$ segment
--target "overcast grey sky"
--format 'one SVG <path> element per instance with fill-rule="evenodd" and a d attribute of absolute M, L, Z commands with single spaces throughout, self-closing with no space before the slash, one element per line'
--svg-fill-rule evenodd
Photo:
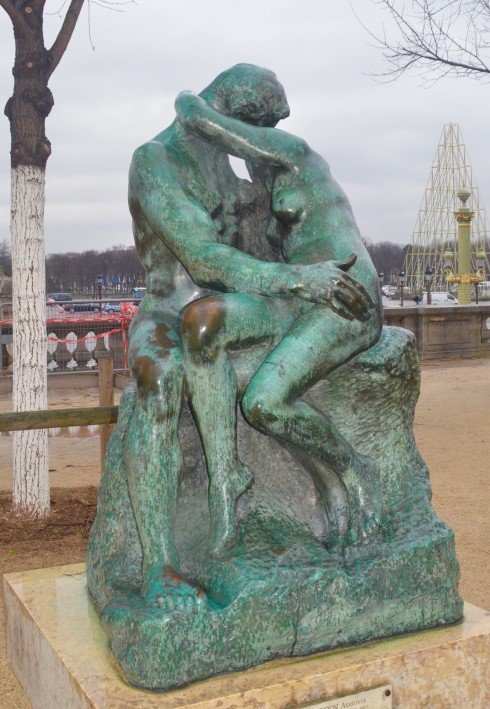
<path fill-rule="evenodd" d="M 363 237 L 409 243 L 444 123 L 459 123 L 484 205 L 490 196 L 488 109 L 490 85 L 466 79 L 445 79 L 427 89 L 415 78 L 405 77 L 393 83 L 379 84 L 368 75 L 383 69 L 382 57 L 356 19 L 348 2 L 325 0 L 178 0 L 139 0 L 118 14 L 92 5 L 90 31 L 94 51 L 89 37 L 87 7 L 83 11 L 74 37 L 50 84 L 56 103 L 46 125 L 53 152 L 47 167 L 46 253 L 76 251 L 133 244 L 126 199 L 127 172 L 133 150 L 174 120 L 173 98 L 183 89 L 201 90 L 219 72 L 239 62 L 255 63 L 273 69 L 287 90 L 292 116 L 280 126 L 302 137 L 325 158 L 350 199 Z M 9 235 L 10 166 L 9 161 L 10 138 L 8 120 L 0 115 L 0 242 Z M 12 91 L 13 37 L 9 18 L 0 9 L 0 101 L 2 108 Z M 375 30 L 387 19 L 370 0 L 353 0 L 357 13 Z M 56 15 L 46 20 L 46 35 L 52 34 L 61 22 Z M 47 10 L 57 10 L 63 0 L 47 0 Z"/>

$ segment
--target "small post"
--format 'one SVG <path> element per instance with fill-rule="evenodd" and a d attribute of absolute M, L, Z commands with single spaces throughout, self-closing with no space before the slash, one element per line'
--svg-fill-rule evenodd
<path fill-rule="evenodd" d="M 114 373 L 114 361 L 112 353 L 101 351 L 98 355 L 98 373 L 99 395 L 99 406 L 114 406 L 114 387 L 113 383 Z M 101 470 L 103 470 L 104 460 L 108 441 L 111 431 L 111 424 L 105 424 L 100 426 L 100 448 Z"/>
<path fill-rule="evenodd" d="M 104 283 L 104 278 L 102 274 L 99 274 L 97 277 L 98 296 L 99 302 L 99 311 L 101 315 L 102 313 L 102 287 Z"/>
<path fill-rule="evenodd" d="M 432 305 L 431 290 L 432 284 L 434 276 L 434 269 L 427 265 L 424 275 L 424 281 L 426 286 L 427 292 L 427 305 Z"/>
<path fill-rule="evenodd" d="M 404 303 L 404 296 L 405 276 L 405 272 L 402 270 L 398 275 L 398 280 L 400 288 L 400 307 L 403 307 Z"/>

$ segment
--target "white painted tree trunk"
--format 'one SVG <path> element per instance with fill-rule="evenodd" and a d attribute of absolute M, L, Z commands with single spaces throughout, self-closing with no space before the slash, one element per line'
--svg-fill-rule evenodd
<path fill-rule="evenodd" d="M 45 171 L 38 167 L 21 165 L 11 170 L 12 207 L 11 212 L 13 295 L 13 411 L 43 410 L 47 408 L 47 345 L 45 315 L 45 267 L 44 232 Z M 13 436 L 13 505 L 17 510 L 39 517 L 48 515 L 50 506 L 47 430 L 16 431 Z"/>

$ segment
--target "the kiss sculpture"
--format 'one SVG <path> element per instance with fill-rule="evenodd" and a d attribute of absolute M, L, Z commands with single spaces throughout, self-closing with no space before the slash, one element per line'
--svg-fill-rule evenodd
<path fill-rule="evenodd" d="M 89 548 L 88 587 L 115 655 L 131 684 L 165 690 L 217 674 L 251 667 L 272 658 L 294 656 L 458 621 L 462 616 L 453 534 L 432 510 L 428 472 L 413 439 L 413 414 L 419 391 L 419 368 L 413 335 L 402 329 L 383 326 L 377 273 L 364 246 L 349 203 L 326 163 L 304 140 L 274 127 L 290 113 L 284 90 L 271 71 L 244 63 L 222 73 L 198 95 L 183 91 L 176 99 L 177 118 L 169 127 L 136 150 L 130 170 L 129 201 L 137 250 L 147 273 L 147 293 L 130 327 L 129 358 L 134 381 L 123 393 L 117 426 L 109 443 Z M 229 165 L 229 154 L 246 160 L 252 181 L 238 179 Z"/>

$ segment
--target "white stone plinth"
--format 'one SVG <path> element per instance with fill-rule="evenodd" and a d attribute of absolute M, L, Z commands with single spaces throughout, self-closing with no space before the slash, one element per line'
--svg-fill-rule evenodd
<path fill-rule="evenodd" d="M 466 604 L 464 623 L 451 626 L 297 659 L 272 662 L 255 669 L 200 682 L 183 689 L 161 694 L 138 690 L 128 685 L 110 651 L 108 643 L 87 595 L 84 564 L 8 574 L 4 578 L 7 644 L 9 659 L 34 709 L 130 709 L 176 709 L 180 708 L 207 709 L 281 709 L 306 706 L 388 684 L 393 688 L 393 707 L 405 709 L 446 709 L 460 707 L 483 709 L 490 708 L 490 613 Z"/>

